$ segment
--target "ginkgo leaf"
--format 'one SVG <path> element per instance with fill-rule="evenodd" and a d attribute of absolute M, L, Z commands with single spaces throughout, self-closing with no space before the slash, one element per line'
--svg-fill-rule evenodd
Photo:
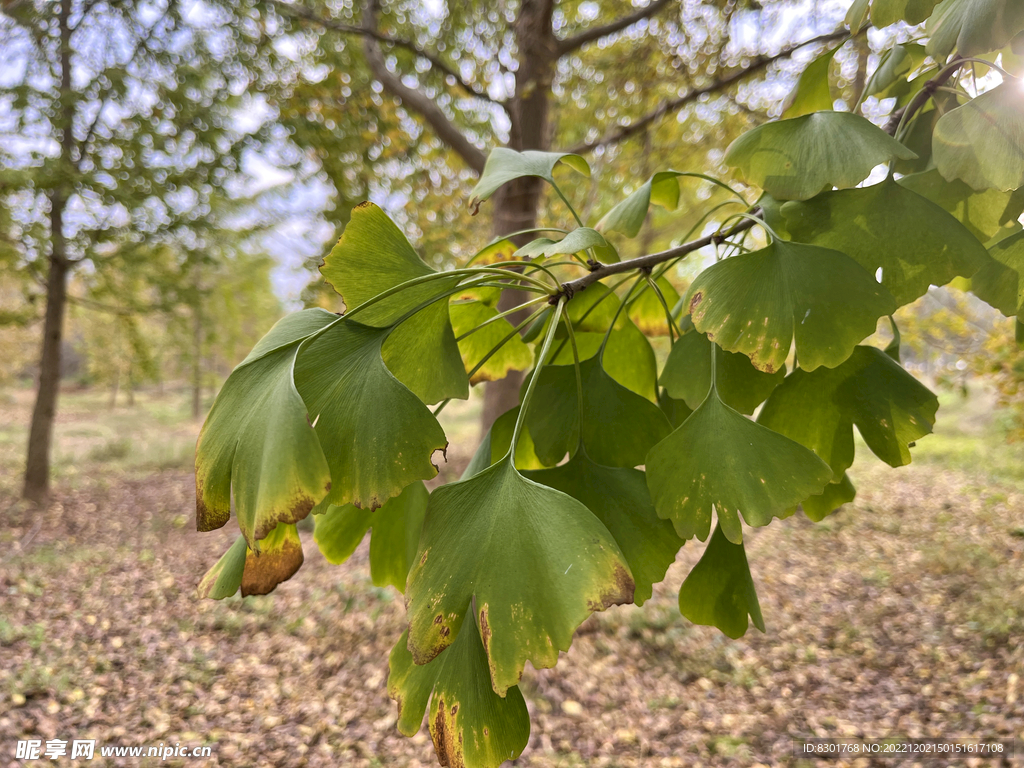
<path fill-rule="evenodd" d="M 984 262 L 984 247 L 959 221 L 932 202 L 889 179 L 869 187 L 823 193 L 807 202 L 786 204 L 782 210 L 793 239 L 844 252 L 871 274 L 881 267 L 883 285 L 902 306 L 927 293 L 930 285 L 944 285 L 957 276 L 971 277 Z"/>
<path fill-rule="evenodd" d="M 670 397 L 683 400 L 689 409 L 694 410 L 704 401 L 711 387 L 712 377 L 712 347 L 716 350 L 717 383 L 719 395 L 726 404 L 744 414 L 751 414 L 785 377 L 785 365 L 770 375 L 754 367 L 747 355 L 724 351 L 696 330 L 692 330 L 680 337 L 672 348 L 659 381 Z"/>
<path fill-rule="evenodd" d="M 446 449 L 447 443 L 443 430 L 424 404 L 388 371 L 381 355 L 381 348 L 389 332 L 387 328 L 373 328 L 341 317 L 331 326 L 302 344 L 295 365 L 295 384 L 305 403 L 329 465 L 332 485 L 325 501 L 338 506 L 350 503 L 363 508 L 377 508 L 414 481 L 433 477 L 438 469 L 430 462 L 433 451 Z"/>
<path fill-rule="evenodd" d="M 1013 80 L 1001 84 L 942 116 L 936 123 L 933 139 L 933 156 L 937 169 L 946 180 L 961 179 L 976 191 L 991 188 L 1006 191 L 1024 187 L 1024 92 L 1019 81 Z M 1016 3 L 1019 9 L 1024 23 L 1024 4 Z"/>
<path fill-rule="evenodd" d="M 617 382 L 628 389 L 654 402 L 656 398 L 657 361 L 653 348 L 644 334 L 628 319 L 620 316 L 621 327 L 613 328 L 604 351 L 603 365 L 606 372 Z M 599 352 L 605 336 L 603 331 L 599 333 L 587 332 L 576 332 L 575 337 L 580 360 L 592 358 Z M 550 362 L 556 365 L 572 365 L 574 359 L 571 344 L 565 339 L 556 350 Z"/>
<path fill-rule="evenodd" d="M 1016 273 L 1017 292 L 1016 301 L 1016 312 L 1018 316 L 1024 315 L 1024 280 L 1019 279 L 1024 273 L 1024 230 L 1000 240 L 990 247 L 989 253 L 993 259 Z"/>
<path fill-rule="evenodd" d="M 870 346 L 858 346 L 848 360 L 836 368 L 813 371 L 796 370 L 772 393 L 758 417 L 758 422 L 812 450 L 829 464 L 837 481 L 852 464 L 854 457 L 853 425 L 857 427 L 868 446 L 879 458 L 894 467 L 910 463 L 910 444 L 932 431 L 938 406 L 936 396 L 883 351 Z"/>
<path fill-rule="evenodd" d="M 876 69 L 868 80 L 865 89 L 865 96 L 877 95 L 881 98 L 902 95 L 892 91 L 902 83 L 906 92 L 911 90 L 906 76 L 920 65 L 927 58 L 924 46 L 912 43 L 895 44 L 883 54 Z M 922 122 L 920 114 L 914 124 Z M 908 145 L 910 149 L 918 154 L 914 147 Z M 922 0 L 927 3 L 933 0 Z"/>
<path fill-rule="evenodd" d="M 498 188 L 515 179 L 525 177 L 538 177 L 554 184 L 553 172 L 556 165 L 561 162 L 587 177 L 590 177 L 590 169 L 585 159 L 578 155 L 569 153 L 545 152 L 530 150 L 523 152 L 501 147 L 497 147 L 491 151 L 479 180 L 471 193 L 470 205 L 475 206 L 489 198 Z"/>
<path fill-rule="evenodd" d="M 871 20 L 873 25 L 880 29 L 902 21 L 912 25 L 918 24 L 926 20 L 931 14 L 938 0 L 873 0 L 871 6 Z"/>
<path fill-rule="evenodd" d="M 681 425 L 693 412 L 682 399 L 675 399 L 670 396 L 663 389 L 659 391 L 658 403 L 659 407 L 669 420 L 674 429 Z"/>
<path fill-rule="evenodd" d="M 943 0 L 935 8 L 927 25 L 929 39 L 927 50 L 935 59 L 943 61 L 955 50 L 962 56 L 975 56 L 1003 48 L 1016 35 L 1024 29 L 1024 6 L 1017 0 Z"/>
<path fill-rule="evenodd" d="M 759 186 L 778 200 L 805 200 L 830 187 L 854 187 L 868 176 L 874 167 L 895 157 L 912 160 L 916 155 L 865 118 L 851 113 L 826 111 L 763 124 L 742 135 L 731 144 L 725 155 L 725 163 L 738 168 L 745 181 Z"/>
<path fill-rule="evenodd" d="M 515 424 L 521 407 L 516 406 L 498 417 L 485 435 L 473 458 L 461 478 L 466 479 L 497 462 L 508 454 L 511 447 Z M 514 464 L 517 469 L 540 469 L 545 466 L 536 455 L 533 442 L 528 430 L 524 429 L 517 442 L 514 460 Z"/>
<path fill-rule="evenodd" d="M 390 585 L 404 593 L 408 572 L 417 550 L 429 494 L 421 482 L 415 482 L 373 512 L 348 505 L 340 506 L 328 505 L 321 515 L 314 510 L 315 529 L 314 539 L 324 557 L 332 564 L 341 564 L 350 557 L 364 537 L 367 531 L 371 530 L 369 563 L 374 586 L 382 587 Z"/>
<path fill-rule="evenodd" d="M 821 111 L 828 111 L 834 109 L 829 80 L 831 65 L 835 55 L 841 45 L 821 54 L 806 66 L 800 76 L 795 87 L 787 99 L 787 104 L 782 115 L 783 120 Z"/>
<path fill-rule="evenodd" d="M 364 325 L 379 327 L 389 326 L 420 305 L 436 300 L 394 329 L 383 346 L 383 358 L 391 373 L 426 403 L 434 403 L 447 398 L 467 399 L 469 386 L 449 318 L 447 295 L 462 278 L 459 274 L 411 286 L 360 311 L 353 319 Z M 321 266 L 320 271 L 342 296 L 349 311 L 386 291 L 409 281 L 436 274 L 418 255 L 402 232 L 378 206 L 365 201 L 354 208 L 343 235 Z"/>
<path fill-rule="evenodd" d="M 603 368 L 602 355 L 598 354 L 580 363 L 583 399 L 582 441 L 594 462 L 611 467 L 633 467 L 643 463 L 648 451 L 671 431 L 668 420 L 656 405 L 616 382 Z M 526 426 L 533 440 L 537 456 L 547 467 L 556 464 L 569 452 L 574 451 L 580 435 L 580 423 L 576 371 L 574 365 L 546 365 L 539 372 L 534 397 L 535 406 L 526 414 Z"/>
<path fill-rule="evenodd" d="M 338 319 L 335 315 L 317 308 L 287 315 L 264 336 L 224 383 L 200 432 L 196 454 L 197 530 L 207 531 L 222 527 L 229 519 L 233 507 L 241 531 L 249 547 L 258 549 L 257 541 L 266 537 L 280 522 L 293 523 L 304 518 L 331 487 L 331 475 L 317 436 L 307 420 L 307 409 L 293 383 L 293 367 L 300 342 Z"/>
<path fill-rule="evenodd" d="M 533 354 L 519 334 L 513 334 L 513 327 L 505 318 L 497 319 L 498 310 L 476 301 L 450 304 L 451 325 L 459 338 L 458 344 L 466 372 L 476 367 L 494 347 L 508 339 L 470 378 L 471 384 L 502 379 L 512 370 L 527 370 L 533 362 Z M 485 323 L 489 323 L 470 333 L 475 328 Z"/>
<path fill-rule="evenodd" d="M 848 11 L 844 21 L 853 35 L 857 35 L 865 25 L 869 16 L 869 8 L 870 0 L 854 0 Z"/>
<path fill-rule="evenodd" d="M 669 170 L 657 172 L 636 190 L 616 205 L 603 216 L 596 225 L 596 229 L 601 232 L 618 232 L 630 238 L 636 237 L 642 226 L 652 202 L 673 211 L 677 207 L 680 195 L 678 179 L 683 173 Z"/>
<path fill-rule="evenodd" d="M 658 517 L 652 503 L 643 472 L 630 468 L 616 468 L 598 465 L 588 456 L 586 450 L 579 450 L 567 463 L 553 468 L 525 473 L 530 479 L 568 494 L 582 503 L 597 516 L 613 536 L 629 566 L 635 582 L 634 601 L 639 606 L 652 596 L 654 584 L 662 580 L 684 542 L 675 532 L 671 523 Z"/>
<path fill-rule="evenodd" d="M 580 227 L 571 231 L 564 237 L 558 241 L 547 238 L 539 238 L 518 249 L 514 256 L 521 259 L 528 259 L 581 253 L 595 247 L 609 247 L 608 243 L 602 235 L 594 229 L 586 227 Z"/>
<path fill-rule="evenodd" d="M 803 501 L 801 505 L 806 517 L 815 522 L 819 522 L 834 512 L 844 504 L 854 500 L 857 492 L 845 471 L 838 482 L 829 483 L 821 494 L 814 495 Z"/>
<path fill-rule="evenodd" d="M 820 492 L 833 476 L 830 468 L 809 450 L 796 442 L 748 419 L 723 403 L 714 389 L 705 401 L 682 425 L 649 452 L 646 464 L 648 484 L 659 516 L 672 520 L 678 534 L 685 539 L 695 536 L 705 541 L 711 529 L 712 507 L 726 538 L 737 544 L 743 540 L 739 514 L 750 526 L 764 526 L 810 495 Z"/>
<path fill-rule="evenodd" d="M 429 702 L 429 728 L 439 763 L 443 766 L 478 768 L 495 768 L 506 761 L 517 758 L 528 743 L 530 728 L 528 709 L 518 687 L 510 687 L 503 697 L 496 694 L 491 685 L 488 661 L 477 626 L 472 621 L 463 627 L 449 650 L 428 664 L 417 665 L 408 649 L 408 631 L 404 632 L 392 650 L 389 659 L 388 695 L 398 703 L 398 730 L 408 737 L 418 732 Z"/>
<path fill-rule="evenodd" d="M 568 650 L 575 629 L 591 612 L 633 601 L 634 584 L 624 557 L 606 527 L 586 507 L 568 495 L 526 479 L 507 461 L 502 461 L 468 479 L 440 487 L 432 493 L 417 558 L 409 575 L 406 598 L 410 629 L 409 648 L 416 663 L 427 663 L 448 647 L 457 636 L 472 598 L 490 668 L 493 688 L 500 696 L 518 682 L 527 659 L 537 668 L 554 667 L 560 651 Z"/>
<path fill-rule="evenodd" d="M 665 336 L 670 334 L 669 323 L 665 307 L 672 308 L 679 302 L 680 296 L 672 284 L 664 277 L 660 277 L 655 281 L 664 300 L 664 305 L 655 291 L 649 287 L 640 294 L 638 298 L 631 302 L 628 311 L 628 316 L 642 333 L 649 336 Z"/>
<path fill-rule="evenodd" d="M 961 180 L 946 181 L 935 168 L 924 172 L 904 176 L 897 183 L 929 200 L 952 215 L 983 243 L 996 235 L 1005 222 L 1016 219 L 1020 212 L 1013 213 L 1010 194 L 992 188 L 977 193 Z"/>
<path fill-rule="evenodd" d="M 820 366 L 835 367 L 849 356 L 856 344 L 875 330 L 878 317 L 894 312 L 897 304 L 887 290 L 851 258 L 840 252 L 816 246 L 776 240 L 763 249 L 723 260 L 706 269 L 694 280 L 685 299 L 695 327 L 726 350 L 746 354 L 757 368 L 770 373 L 782 369 L 794 338 L 800 366 L 810 371 Z"/>
<path fill-rule="evenodd" d="M 515 252 L 518 250 L 518 246 L 511 240 L 507 238 L 497 238 L 475 254 L 467 263 L 467 266 L 485 266 L 503 262 L 511 261 Z"/>
<path fill-rule="evenodd" d="M 758 629 L 764 633 L 765 627 L 743 544 L 731 542 L 723 533 L 721 525 L 717 525 L 701 558 L 688 575 L 680 588 L 679 607 L 682 615 L 695 624 L 716 627 L 729 637 L 735 639 L 744 635 L 748 627 L 748 615 Z"/>
<path fill-rule="evenodd" d="M 243 536 L 239 536 L 231 547 L 206 574 L 197 586 L 197 596 L 201 598 L 221 599 L 232 596 L 241 588 L 242 597 L 269 594 L 278 585 L 296 573 L 303 563 L 303 553 L 300 539 L 295 525 L 281 523 L 259 542 L 260 550 L 258 554 L 249 549 Z"/>

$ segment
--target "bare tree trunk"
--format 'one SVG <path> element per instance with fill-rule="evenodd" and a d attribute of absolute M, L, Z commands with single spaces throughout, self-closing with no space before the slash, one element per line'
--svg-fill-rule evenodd
<path fill-rule="evenodd" d="M 50 194 L 50 250 L 47 281 L 47 299 L 40 356 L 39 384 L 30 427 L 23 495 L 26 499 L 39 503 L 44 502 L 49 493 L 51 444 L 61 376 L 61 348 L 66 307 L 69 264 L 63 222 L 68 193 L 63 186 L 57 186 Z M 73 112 L 70 49 L 71 29 L 69 23 L 72 7 L 72 0 L 62 0 L 59 21 L 61 37 L 61 92 L 63 103 L 61 133 L 61 150 L 63 163 L 70 164 L 73 141 L 72 128 Z"/>
<path fill-rule="evenodd" d="M 519 51 L 519 67 L 516 74 L 516 92 L 510 103 L 511 125 L 509 147 L 518 151 L 549 149 L 551 140 L 549 125 L 550 90 L 557 58 L 557 45 L 552 26 L 553 0 L 523 0 L 515 28 Z M 493 231 L 496 237 L 536 226 L 538 210 L 543 183 L 537 178 L 522 178 L 508 184 L 494 197 Z M 486 384 L 481 424 L 482 431 L 488 430 L 497 417 L 518 404 L 523 372 L 513 372 L 506 378 Z M 499 302 L 499 310 L 504 311 L 522 303 L 524 294 L 517 291 L 505 291 Z M 522 243 L 535 238 L 527 235 L 514 239 Z M 523 318 L 517 313 L 509 318 L 515 323 Z"/>

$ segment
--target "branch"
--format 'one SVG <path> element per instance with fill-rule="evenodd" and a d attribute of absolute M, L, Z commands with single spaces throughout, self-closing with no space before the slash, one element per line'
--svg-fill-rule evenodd
<path fill-rule="evenodd" d="M 446 77 L 450 77 L 469 95 L 504 107 L 504 103 L 494 99 L 484 90 L 468 82 L 457 72 L 436 55 L 429 52 L 411 41 L 392 37 L 379 31 L 373 26 L 354 26 L 323 17 L 306 8 L 279 0 L 271 0 L 271 5 L 284 15 L 294 19 L 308 21 L 325 29 L 345 34 L 353 34 L 405 49 L 426 60 Z"/>
<path fill-rule="evenodd" d="M 619 143 L 642 131 L 665 115 L 677 111 L 705 95 L 724 90 L 755 73 L 765 69 L 774 62 L 787 57 L 800 48 L 814 44 L 847 38 L 851 35 L 845 28 L 827 34 L 818 36 L 786 48 L 774 55 L 759 57 L 746 67 L 722 79 L 703 87 L 692 90 L 679 97 L 662 102 L 656 109 L 628 125 L 620 125 L 617 130 L 597 140 L 580 144 L 567 151 L 577 154 L 589 152 L 599 147 Z"/>
<path fill-rule="evenodd" d="M 588 274 L 576 279 L 562 284 L 559 292 L 552 298 L 556 301 L 563 295 L 569 300 L 577 293 L 584 290 L 590 285 L 608 276 L 634 270 L 645 270 L 667 261 L 687 255 L 706 246 L 719 243 L 730 237 L 750 229 L 756 222 L 752 219 L 745 219 L 724 232 L 720 231 L 691 242 L 663 251 L 638 257 L 613 264 L 599 264 Z"/>
<path fill-rule="evenodd" d="M 557 56 L 561 57 L 589 43 L 623 30 L 640 21 L 653 16 L 669 5 L 672 0 L 653 0 L 648 6 L 607 24 L 589 28 L 574 36 L 558 42 Z"/>
<path fill-rule="evenodd" d="M 375 32 L 375 22 L 376 0 L 369 0 L 364 15 L 363 23 L 365 30 L 364 48 L 368 64 L 373 75 L 393 94 L 402 99 L 403 103 L 419 113 L 433 129 L 439 138 L 461 156 L 466 163 L 478 173 L 482 173 L 486 160 L 486 154 L 470 142 L 468 138 L 452 123 L 438 106 L 435 101 L 419 90 L 405 85 L 398 76 L 388 70 L 378 43 L 379 36 Z"/>

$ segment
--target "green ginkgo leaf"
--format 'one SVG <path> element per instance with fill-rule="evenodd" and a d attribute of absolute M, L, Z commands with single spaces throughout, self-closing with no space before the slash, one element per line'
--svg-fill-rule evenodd
<path fill-rule="evenodd" d="M 606 467 L 595 463 L 582 448 L 566 463 L 558 467 L 525 473 L 530 479 L 568 494 L 582 503 L 597 516 L 613 536 L 629 566 L 635 582 L 634 603 L 640 606 L 653 595 L 653 584 L 662 580 L 684 542 L 676 535 L 671 523 L 658 517 L 652 503 L 643 472 L 635 469 Z"/>
<path fill-rule="evenodd" d="M 748 615 L 758 629 L 764 633 L 765 627 L 743 544 L 731 542 L 723 533 L 721 525 L 717 525 L 700 560 L 687 576 L 680 589 L 679 604 L 681 614 L 695 624 L 716 627 L 729 637 L 735 639 L 744 635 L 748 627 Z"/>
<path fill-rule="evenodd" d="M 906 77 L 924 62 L 926 55 L 924 46 L 912 43 L 895 45 L 883 54 L 876 69 L 868 80 L 865 89 L 865 95 L 883 98 L 903 95 L 912 89 Z M 922 122 L 920 114 L 915 121 L 915 125 Z M 911 150 L 920 155 L 913 146 L 907 145 Z M 924 0 L 925 4 L 933 0 Z"/>
<path fill-rule="evenodd" d="M 669 396 L 665 390 L 661 389 L 659 392 L 658 403 L 659 407 L 669 420 L 673 428 L 679 427 L 692 414 L 693 410 L 689 408 L 685 401 L 681 399 L 676 399 Z"/>
<path fill-rule="evenodd" d="M 1024 273 L 1024 230 L 999 240 L 989 248 L 989 253 L 994 260 L 1016 273 L 1016 284 L 1017 290 L 1015 314 L 1019 316 L 1024 315 L 1024 280 L 1019 279 Z M 1007 285 L 1011 282 L 1008 274 Z"/>
<path fill-rule="evenodd" d="M 601 232 L 618 232 L 630 238 L 636 237 L 642 226 L 651 204 L 657 204 L 670 210 L 674 210 L 678 204 L 680 192 L 678 178 L 684 173 L 669 170 L 657 172 L 636 190 L 616 205 L 601 218 L 595 228 Z"/>
<path fill-rule="evenodd" d="M 389 659 L 388 695 L 398 703 L 398 731 L 410 737 L 418 732 L 429 702 L 429 729 L 440 765 L 469 768 L 495 768 L 506 761 L 517 758 L 528 743 L 530 731 L 529 713 L 519 687 L 510 687 L 503 697 L 496 694 L 491 685 L 487 656 L 477 626 L 471 621 L 463 627 L 451 648 L 427 665 L 417 665 L 408 649 L 408 630 L 403 634 L 392 650 Z"/>
<path fill-rule="evenodd" d="M 389 332 L 388 328 L 374 328 L 340 317 L 334 324 L 302 344 L 295 365 L 295 384 L 305 404 L 330 468 L 332 486 L 325 500 L 339 507 L 350 503 L 362 508 L 377 508 L 414 481 L 433 477 L 438 471 L 430 459 L 435 450 L 444 450 L 447 445 L 443 430 L 425 405 L 388 371 L 381 355 L 381 348 Z"/>
<path fill-rule="evenodd" d="M 996 235 L 1006 222 L 1016 219 L 1020 212 L 1014 213 L 1011 207 L 1012 195 L 992 188 L 977 193 L 961 180 L 946 181 L 935 168 L 928 171 L 904 176 L 897 183 L 934 203 L 960 221 L 979 241 L 984 242 Z"/>
<path fill-rule="evenodd" d="M 706 399 L 682 425 L 650 451 L 646 464 L 648 484 L 659 516 L 672 520 L 678 534 L 685 539 L 695 536 L 705 541 L 711 529 L 713 507 L 726 538 L 737 544 L 743 541 L 739 514 L 750 526 L 764 526 L 810 495 L 820 492 L 833 476 L 830 468 L 809 450 L 796 442 L 748 419 L 723 403 L 713 389 Z"/>
<path fill-rule="evenodd" d="M 461 479 L 466 479 L 482 471 L 506 456 L 510 450 L 515 426 L 521 406 L 516 406 L 498 417 L 485 435 Z M 536 455 L 533 442 L 528 430 L 524 429 L 517 442 L 514 463 L 516 469 L 540 469 L 545 466 Z"/>
<path fill-rule="evenodd" d="M 464 367 L 468 373 L 483 360 L 493 348 L 505 341 L 502 345 L 470 378 L 471 384 L 502 379 L 512 370 L 527 370 L 533 362 L 533 354 L 519 334 L 513 334 L 513 327 L 505 318 L 495 319 L 499 311 L 479 301 L 451 303 L 450 312 L 452 327 L 459 338 L 458 344 Z M 472 330 L 482 325 L 479 330 Z"/>
<path fill-rule="evenodd" d="M 749 358 L 743 354 L 724 351 L 696 330 L 691 330 L 680 337 L 672 348 L 664 367 L 659 382 L 671 398 L 683 400 L 690 410 L 697 409 L 707 396 L 712 383 L 712 347 L 717 351 L 716 363 L 718 391 L 724 403 L 742 413 L 750 415 L 785 377 L 785 365 L 772 374 L 764 373 L 753 366 Z"/>
<path fill-rule="evenodd" d="M 962 56 L 976 56 L 1003 48 L 1010 40 L 1024 29 L 1024 6 L 1017 0 L 943 0 L 935 8 L 927 25 L 929 39 L 927 50 L 935 59 L 943 61 L 955 50 Z"/>
<path fill-rule="evenodd" d="M 745 181 L 759 186 L 775 198 L 781 200 L 805 200 L 832 186 L 840 188 L 854 187 L 866 178 L 874 167 L 893 158 L 913 159 L 915 154 L 865 118 L 851 113 L 826 111 L 763 124 L 742 135 L 731 144 L 725 155 L 725 163 L 738 168 Z"/>
<path fill-rule="evenodd" d="M 605 248 L 610 247 L 608 243 L 600 233 L 594 229 L 586 227 L 580 227 L 571 231 L 564 237 L 558 241 L 547 238 L 539 238 L 518 249 L 513 256 L 519 259 L 531 259 L 539 257 L 548 257 L 581 253 L 592 248 Z"/>
<path fill-rule="evenodd" d="M 259 542 L 260 549 L 258 554 L 249 549 L 243 536 L 239 536 L 230 548 L 205 575 L 197 587 L 197 596 L 201 598 L 220 599 L 232 596 L 241 588 L 242 597 L 269 594 L 279 584 L 294 575 L 303 563 L 303 552 L 296 525 L 281 523 Z"/>
<path fill-rule="evenodd" d="M 633 467 L 643 463 L 648 451 L 671 431 L 668 420 L 656 405 L 615 381 L 603 368 L 602 355 L 598 354 L 580 363 L 580 375 L 582 382 L 583 404 L 582 440 L 590 457 L 597 463 L 611 467 Z M 580 436 L 580 423 L 576 371 L 574 365 L 548 365 L 541 369 L 535 391 L 535 406 L 526 414 L 526 425 L 534 443 L 536 454 L 546 466 L 556 465 L 568 452 L 574 451 Z"/>
<path fill-rule="evenodd" d="M 837 481 L 852 464 L 854 457 L 853 425 L 857 427 L 868 446 L 879 458 L 894 467 L 910 463 L 910 444 L 932 431 L 938 406 L 936 396 L 883 351 L 870 346 L 858 346 L 848 360 L 836 368 L 813 371 L 796 370 L 772 393 L 758 417 L 760 423 L 812 450 L 829 464 Z"/>
<path fill-rule="evenodd" d="M 875 330 L 878 317 L 894 312 L 897 304 L 887 290 L 851 258 L 840 252 L 816 246 L 776 240 L 763 249 L 723 260 L 706 269 L 693 282 L 684 300 L 697 330 L 706 334 L 726 351 L 745 353 L 757 368 L 770 373 L 782 369 L 794 338 L 800 366 L 810 371 L 820 366 L 835 367 L 849 356 L 856 344 Z"/>
<path fill-rule="evenodd" d="M 527 177 L 538 177 L 554 184 L 553 172 L 556 165 L 561 162 L 585 176 L 590 177 L 590 169 L 585 159 L 578 155 L 569 153 L 530 151 L 520 152 L 499 146 L 491 151 L 479 180 L 471 193 L 470 206 L 476 206 L 486 200 L 503 185 L 518 178 Z"/>
<path fill-rule="evenodd" d="M 854 0 L 848 11 L 844 21 L 853 35 L 857 35 L 868 21 L 870 0 Z"/>
<path fill-rule="evenodd" d="M 360 311 L 354 318 L 365 326 L 388 327 L 417 307 L 433 301 L 393 330 L 383 346 L 383 359 L 391 373 L 426 403 L 434 403 L 447 398 L 467 399 L 469 385 L 449 318 L 447 295 L 462 278 L 457 275 L 432 280 L 406 288 Z M 343 235 L 321 266 L 320 271 L 342 296 L 349 311 L 388 290 L 407 282 L 436 274 L 417 254 L 402 232 L 378 206 L 365 201 L 354 208 Z"/>
<path fill-rule="evenodd" d="M 367 531 L 371 531 L 370 546 L 370 568 L 372 581 L 377 587 L 393 586 L 401 592 L 405 592 L 406 578 L 416 553 L 429 495 L 422 482 L 415 482 L 373 512 L 349 505 L 341 506 L 328 505 L 321 515 L 314 510 L 315 529 L 314 539 L 324 557 L 332 564 L 341 564 L 350 557 L 364 537 Z"/>
<path fill-rule="evenodd" d="M 241 531 L 249 547 L 258 549 L 257 541 L 266 537 L 280 522 L 293 523 L 305 517 L 330 489 L 331 476 L 317 436 L 307 420 L 307 409 L 293 383 L 293 367 L 300 342 L 338 319 L 334 314 L 312 308 L 283 318 L 264 336 L 224 383 L 200 432 L 196 455 L 197 529 L 204 532 L 222 527 L 228 520 L 233 506 Z"/>
<path fill-rule="evenodd" d="M 662 299 L 650 286 L 629 304 L 628 316 L 642 333 L 648 336 L 667 336 L 670 332 L 669 322 L 665 307 L 669 307 L 669 312 L 680 301 L 680 296 L 672 284 L 664 277 L 660 277 L 656 280 Z"/>
<path fill-rule="evenodd" d="M 786 204 L 782 210 L 793 239 L 844 252 L 871 274 L 881 269 L 881 283 L 902 306 L 925 294 L 930 285 L 944 285 L 957 276 L 971 277 L 984 263 L 984 247 L 960 222 L 934 203 L 889 179 L 869 187 L 823 193 L 807 202 Z"/>
<path fill-rule="evenodd" d="M 506 459 L 465 480 L 440 487 L 432 492 L 419 550 L 408 581 L 406 600 L 409 619 L 409 648 L 416 663 L 426 664 L 449 646 L 458 634 L 472 599 L 489 664 L 493 689 L 501 696 L 518 682 L 527 659 L 537 668 L 554 667 L 560 651 L 568 650 L 575 629 L 591 612 L 633 601 L 634 584 L 627 563 L 607 528 L 580 502 L 561 492 L 526 479 Z"/>
<path fill-rule="evenodd" d="M 912 25 L 920 24 L 930 16 L 938 0 L 873 0 L 871 6 L 871 20 L 873 25 L 880 29 L 902 21 Z"/>
<path fill-rule="evenodd" d="M 942 116 L 936 123 L 933 139 L 933 156 L 937 169 L 946 180 L 961 179 L 976 191 L 991 188 L 1004 191 L 1014 190 L 1024 185 L 1024 92 L 1019 81 L 1011 80 L 1003 83 Z M 1016 3 L 1020 10 L 1022 20 L 1024 20 L 1024 4 Z"/>
<path fill-rule="evenodd" d="M 787 104 L 782 115 L 783 120 L 816 112 L 833 110 L 833 102 L 829 80 L 831 64 L 840 46 L 824 52 L 806 66 L 787 100 Z"/>
<path fill-rule="evenodd" d="M 855 499 L 856 490 L 845 471 L 838 482 L 829 483 L 821 494 L 814 495 L 803 501 L 801 506 L 806 516 L 814 522 L 819 522 L 845 504 Z"/>

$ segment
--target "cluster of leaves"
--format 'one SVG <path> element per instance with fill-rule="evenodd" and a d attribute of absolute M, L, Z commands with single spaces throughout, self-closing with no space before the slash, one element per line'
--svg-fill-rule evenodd
<path fill-rule="evenodd" d="M 590 227 L 579 218 L 573 231 L 552 230 L 520 249 L 506 239 L 488 244 L 462 269 L 435 273 L 382 211 L 369 202 L 354 208 L 344 235 L 320 268 L 349 308 L 342 316 L 314 308 L 288 316 L 261 340 L 226 382 L 200 435 L 197 458 L 198 528 L 211 531 L 236 516 L 242 535 L 199 585 L 206 597 L 265 593 L 302 566 L 296 522 L 313 513 L 316 543 L 332 563 L 345 560 L 369 530 L 372 579 L 405 591 L 409 626 L 391 652 L 389 692 L 399 703 L 399 730 L 414 734 L 429 707 L 430 730 L 441 765 L 495 766 L 520 754 L 530 735 L 526 706 L 517 685 L 527 660 L 536 668 L 553 667 L 586 616 L 616 604 L 645 602 L 687 539 L 708 541 L 702 557 L 680 587 L 681 614 L 735 637 L 764 624 L 744 548 L 743 526 L 763 526 L 800 510 L 816 521 L 853 498 L 854 425 L 873 454 L 894 467 L 907 464 L 915 441 L 932 431 L 939 402 L 899 364 L 899 333 L 886 351 L 862 343 L 895 309 L 956 278 L 970 279 L 977 294 L 996 303 L 1024 263 L 1019 223 L 1024 179 L 1023 88 L 1011 77 L 970 99 L 966 83 L 946 86 L 980 52 L 998 51 L 1024 24 L 1010 1 L 942 0 L 929 22 L 930 42 L 905 68 L 887 57 L 872 80 L 876 92 L 892 91 L 896 118 L 887 132 L 855 113 L 820 108 L 755 128 L 733 143 L 725 158 L 747 185 L 763 191 L 754 205 L 726 184 L 740 212 L 720 222 L 715 234 L 663 252 L 620 262 L 616 242 L 636 235 L 652 201 L 671 206 L 678 195 L 679 171 L 660 171 Z M 425 491 L 447 442 L 436 415 L 450 399 L 467 397 L 470 384 L 532 365 L 518 406 L 496 420 L 460 481 Z M 557 188 L 557 165 L 589 176 L 588 164 L 577 155 L 497 149 L 490 155 L 470 204 L 479 205 L 510 180 L 535 176 Z M 706 245 L 719 256 L 679 298 L 663 278 L 675 262 Z M 660 372 L 651 344 L 635 320 L 639 306 L 660 310 L 672 349 Z M 496 300 L 510 286 L 533 294 L 530 317 L 514 328 Z M 869 14 L 907 16 L 907 3 L 857 2 L 852 26 Z M 884 162 L 890 173 L 878 183 L 860 186 Z M 1001 309 L 1017 314 L 1024 293 L 1017 292 Z M 805 76 L 798 88 L 820 90 L 820 82 Z M 761 248 L 751 234 L 756 225 L 766 233 Z"/>

